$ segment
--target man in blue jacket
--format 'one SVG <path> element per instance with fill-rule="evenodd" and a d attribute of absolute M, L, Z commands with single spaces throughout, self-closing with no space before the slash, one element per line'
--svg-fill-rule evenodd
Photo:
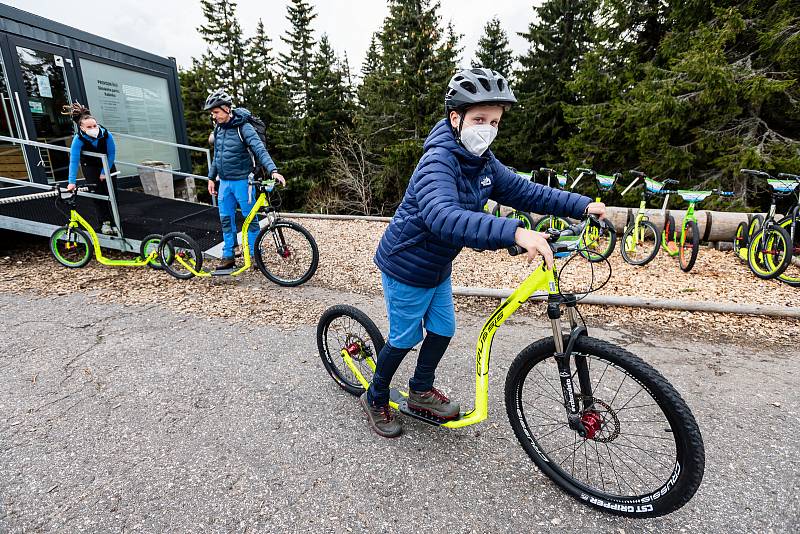
<path fill-rule="evenodd" d="M 482 211 L 488 198 L 522 211 L 580 218 L 587 212 L 603 217 L 606 207 L 584 196 L 551 188 L 525 180 L 498 161 L 488 148 L 496 136 L 502 113 L 517 101 L 504 77 L 489 69 L 476 68 L 459 72 L 450 81 L 445 99 L 446 118 L 435 125 L 424 144 L 424 153 L 411 178 L 403 199 L 378 246 L 374 261 L 381 271 L 384 294 L 389 320 L 389 338 L 378 356 L 372 383 L 360 400 L 373 430 L 384 437 L 398 437 L 403 429 L 388 405 L 390 381 L 404 357 L 413 347 L 422 341 L 415 372 L 409 383 L 408 407 L 444 419 L 458 418 L 460 407 L 433 386 L 436 369 L 455 331 L 455 317 L 450 277 L 453 260 L 464 246 L 494 251 L 517 244 L 527 250 L 528 262 L 542 254 L 548 267 L 552 267 L 553 255 L 544 234 L 525 229 L 518 219 L 496 217 Z"/>
<path fill-rule="evenodd" d="M 234 249 L 236 242 L 236 204 L 246 216 L 255 203 L 248 190 L 248 178 L 252 176 L 258 163 L 262 166 L 266 173 L 281 184 L 285 186 L 285 179 L 278 171 L 266 148 L 253 127 L 248 120 L 251 114 L 244 108 L 233 109 L 232 99 L 225 91 L 218 89 L 208 96 L 204 107 L 204 111 L 210 111 L 212 119 L 216 124 L 213 134 L 214 157 L 209 172 L 208 192 L 212 195 L 218 194 L 218 205 L 224 242 L 222 258 L 216 270 L 225 271 L 235 268 Z M 247 230 L 250 246 L 254 246 L 259 227 L 255 218 Z M 218 178 L 219 182 L 218 192 L 215 182 Z"/>

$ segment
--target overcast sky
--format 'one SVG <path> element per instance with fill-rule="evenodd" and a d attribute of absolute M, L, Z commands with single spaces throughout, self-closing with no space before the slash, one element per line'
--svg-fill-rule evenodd
<path fill-rule="evenodd" d="M 192 56 L 200 56 L 206 48 L 196 29 L 203 21 L 199 0 L 112 0 L 107 2 L 75 0 L 4 0 L 7 4 L 115 41 L 163 56 L 174 56 L 180 66 L 190 66 Z M 316 36 L 326 33 L 339 56 L 346 51 L 354 73 L 359 71 L 373 32 L 377 30 L 388 13 L 386 2 L 379 0 L 310 0 L 318 16 L 312 23 Z M 517 55 L 526 51 L 526 42 L 516 34 L 526 30 L 534 16 L 533 4 L 541 4 L 539 0 L 442 0 L 440 13 L 445 23 L 452 20 L 458 32 L 463 33 L 461 65 L 469 66 L 485 23 L 496 14 L 508 33 L 512 48 Z M 263 19 L 276 51 L 284 51 L 286 45 L 278 38 L 290 27 L 286 17 L 286 0 L 238 0 L 238 16 L 246 36 L 253 35 L 259 18 Z"/>

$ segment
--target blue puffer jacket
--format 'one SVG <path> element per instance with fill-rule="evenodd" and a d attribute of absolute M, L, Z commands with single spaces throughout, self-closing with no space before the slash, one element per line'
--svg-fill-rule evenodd
<path fill-rule="evenodd" d="M 523 223 L 515 219 L 494 216 L 483 212 L 483 207 L 490 198 L 503 205 L 524 211 L 579 218 L 592 200 L 588 197 L 555 189 L 525 180 L 498 161 L 490 151 L 478 158 L 458 144 L 448 120 L 444 119 L 435 125 L 424 144 L 424 153 L 411 178 L 403 199 L 379 244 L 374 260 L 381 271 L 406 284 L 419 287 L 435 287 L 450 276 L 453 260 L 464 246 L 494 250 L 514 245 L 515 230 Z"/>
<path fill-rule="evenodd" d="M 214 131 L 214 158 L 208 175 L 210 179 L 218 178 L 228 180 L 246 180 L 254 168 L 250 150 L 255 156 L 257 161 L 267 169 L 268 174 L 277 169 L 266 148 L 259 138 L 253 126 L 247 122 L 250 112 L 244 108 L 235 108 L 229 121 L 225 123 L 218 124 Z M 242 138 L 239 134 L 240 129 Z"/>

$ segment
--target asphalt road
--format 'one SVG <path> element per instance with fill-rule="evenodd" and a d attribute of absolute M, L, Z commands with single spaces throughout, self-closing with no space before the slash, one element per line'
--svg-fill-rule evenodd
<path fill-rule="evenodd" d="M 94 303 L 89 295 L 41 297 L 3 293 L 0 301 L 0 531 L 291 532 L 615 532 L 789 532 L 800 526 L 800 448 L 798 442 L 800 355 L 744 346 L 703 346 L 676 339 L 642 339 L 637 333 L 596 330 L 592 334 L 621 343 L 654 365 L 678 388 L 693 410 L 705 437 L 707 465 L 705 477 L 696 497 L 682 509 L 662 519 L 631 520 L 599 513 L 566 496 L 534 467 L 512 434 L 502 403 L 503 380 L 513 357 L 527 344 L 547 333 L 538 322 L 514 321 L 500 329 L 493 347 L 489 420 L 464 430 L 446 430 L 406 421 L 404 437 L 389 441 L 370 434 L 356 399 L 338 389 L 324 371 L 317 356 L 313 324 L 284 329 L 178 315 L 157 306 L 135 307 Z M 467 405 L 473 393 L 473 350 L 480 319 L 461 313 L 459 331 L 441 367 L 437 385 Z M 327 291 L 320 299 L 357 301 L 374 316 L 383 318 L 379 300 Z M 406 378 L 412 362 L 405 362 L 398 377 Z"/>

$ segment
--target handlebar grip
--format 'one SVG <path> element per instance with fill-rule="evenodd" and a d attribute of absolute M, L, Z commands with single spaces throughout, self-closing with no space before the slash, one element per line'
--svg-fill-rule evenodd
<path fill-rule="evenodd" d="M 543 172 L 554 173 L 557 172 L 553 169 L 544 167 L 542 167 L 538 169 L 540 170 L 538 171 Z"/>
<path fill-rule="evenodd" d="M 787 173 L 778 173 L 777 177 L 780 179 L 785 180 L 795 180 L 800 181 L 800 175 L 796 175 Z"/>
<path fill-rule="evenodd" d="M 635 170 L 630 170 L 629 173 L 637 177 L 646 177 L 646 174 L 643 172 Z"/>
<path fill-rule="evenodd" d="M 576 168 L 576 170 L 585 173 L 589 174 L 593 174 L 596 172 L 592 170 L 587 168 Z"/>
<path fill-rule="evenodd" d="M 526 253 L 528 251 L 527 250 L 516 244 L 512 246 L 507 248 L 507 251 L 511 257 Z"/>

